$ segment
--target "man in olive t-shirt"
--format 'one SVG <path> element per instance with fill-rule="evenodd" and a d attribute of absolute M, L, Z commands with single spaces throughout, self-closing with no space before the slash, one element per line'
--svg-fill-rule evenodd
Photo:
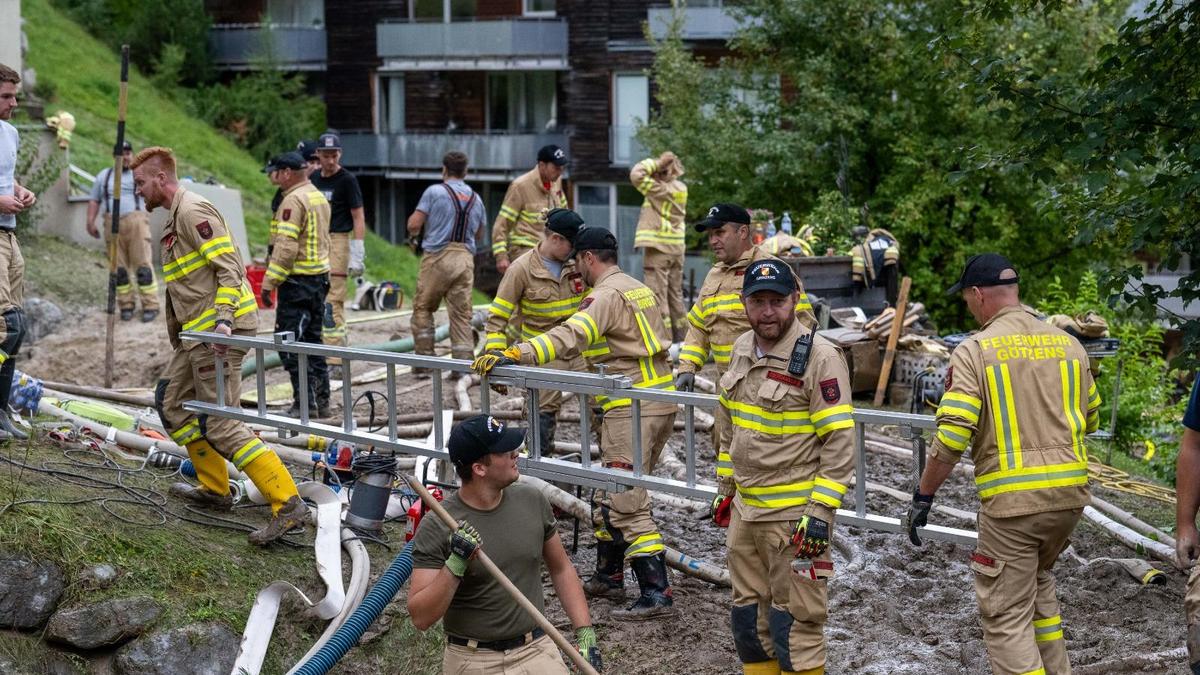
<path fill-rule="evenodd" d="M 568 673 L 555 645 L 473 556 L 484 543 L 489 557 L 540 612 L 545 608 L 540 572 L 544 561 L 563 606 L 575 629 L 580 651 L 599 671 L 600 657 L 581 582 L 559 539 L 550 503 L 533 487 L 520 483 L 516 460 L 526 434 L 522 428 L 509 428 L 488 415 L 477 415 L 453 427 L 448 442 L 449 455 L 463 486 L 442 504 L 461 525 L 453 534 L 440 520 L 430 515 L 422 520 L 414 542 L 414 567 L 408 599 L 409 612 L 415 626 L 423 631 L 442 618 L 448 642 L 444 656 L 443 673 L 483 672 L 507 675 Z"/>

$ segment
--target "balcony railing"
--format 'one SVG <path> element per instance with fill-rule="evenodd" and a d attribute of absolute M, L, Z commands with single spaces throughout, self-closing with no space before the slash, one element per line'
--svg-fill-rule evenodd
<path fill-rule="evenodd" d="M 244 70 L 256 67 L 256 62 L 268 60 L 282 68 L 294 70 L 325 70 L 327 61 L 326 28 L 319 27 L 272 24 L 223 24 L 213 26 L 209 32 L 209 44 L 215 63 L 218 67 L 230 70 Z"/>
<path fill-rule="evenodd" d="M 481 132 L 445 134 L 419 132 L 399 134 L 346 133 L 341 136 L 345 164 L 360 170 L 388 171 L 440 170 L 444 154 L 451 150 L 462 151 L 468 156 L 471 170 L 505 172 L 517 170 L 527 170 L 535 165 L 538 148 L 548 144 L 556 144 L 566 148 L 568 141 L 565 133 L 489 133 Z"/>
<path fill-rule="evenodd" d="M 626 126 L 611 126 L 609 142 L 610 148 L 610 158 L 613 165 L 620 166 L 632 166 L 633 163 L 646 157 L 646 149 L 636 138 L 636 127 Z"/>
<path fill-rule="evenodd" d="M 445 22 L 384 22 L 377 26 L 377 55 L 384 60 L 502 58 L 524 57 L 565 59 L 567 54 L 567 22 L 561 18 L 544 19 L 513 19 Z"/>
<path fill-rule="evenodd" d="M 739 22 L 722 7 L 689 7 L 681 10 L 684 15 L 684 24 L 681 37 L 686 40 L 728 40 L 734 35 L 740 26 Z M 669 7 L 652 7 L 647 9 L 647 17 L 652 35 L 658 40 L 666 36 L 675 9 Z"/>

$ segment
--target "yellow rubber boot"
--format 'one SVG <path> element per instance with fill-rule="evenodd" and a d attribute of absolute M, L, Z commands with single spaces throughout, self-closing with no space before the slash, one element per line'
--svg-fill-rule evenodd
<path fill-rule="evenodd" d="M 817 666 L 819 667 L 800 671 L 781 671 L 782 675 L 824 675 L 825 670 L 824 666 Z"/>
<path fill-rule="evenodd" d="M 743 663 L 743 675 L 782 675 L 778 661 L 774 660 L 765 661 L 750 663 Z"/>
<path fill-rule="evenodd" d="M 207 440 L 202 438 L 187 444 L 186 449 L 197 474 L 197 478 L 203 489 L 216 495 L 223 496 L 230 494 L 229 477 L 225 458 L 219 454 Z"/>
<path fill-rule="evenodd" d="M 262 453 L 242 469 L 267 500 L 270 505 L 273 515 L 278 514 L 281 508 L 293 497 L 299 497 L 295 482 L 279 458 L 274 452 L 269 451 Z"/>

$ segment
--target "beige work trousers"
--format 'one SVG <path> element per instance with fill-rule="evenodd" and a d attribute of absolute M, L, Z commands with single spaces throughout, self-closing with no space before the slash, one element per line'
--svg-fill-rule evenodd
<path fill-rule="evenodd" d="M 0 314 L 14 308 L 21 308 L 23 303 L 25 263 L 14 231 L 0 229 Z M 0 328 L 4 322 L 0 320 Z"/>
<path fill-rule="evenodd" d="M 1184 605 L 1188 630 L 1187 639 L 1187 645 L 1189 657 L 1189 663 L 1200 663 L 1200 563 L 1192 568 L 1187 581 Z"/>
<path fill-rule="evenodd" d="M 796 561 L 794 547 L 790 541 L 796 521 L 744 521 L 735 507 L 727 533 L 727 558 L 733 591 L 731 621 L 736 650 L 743 664 L 777 660 L 782 671 L 807 671 L 824 666 L 826 658 L 824 627 L 827 616 L 828 580 L 834 575 L 830 550 L 813 560 L 811 570 L 805 569 L 803 575 L 792 568 Z"/>
<path fill-rule="evenodd" d="M 686 334 L 687 325 L 682 288 L 684 253 L 668 254 L 652 248 L 643 248 L 643 278 L 645 285 L 653 291 L 658 300 L 664 323 L 670 334 L 662 337 L 663 341 L 681 342 Z"/>
<path fill-rule="evenodd" d="M 133 310 L 139 297 L 143 311 L 159 309 L 158 290 L 153 270 L 148 212 L 138 210 L 123 215 L 119 221 L 116 243 L 117 285 L 116 289 L 118 308 Z M 112 214 L 106 214 L 104 229 L 106 244 L 111 240 Z"/>
<path fill-rule="evenodd" d="M 444 654 L 442 671 L 444 675 L 565 675 L 569 672 L 554 642 L 547 636 L 543 636 L 524 646 L 502 652 L 484 649 L 477 649 L 447 643 Z"/>
<path fill-rule="evenodd" d="M 471 360 L 474 355 L 474 339 L 470 322 L 472 315 L 471 294 L 474 276 L 474 263 L 472 254 L 464 244 L 452 243 L 437 252 L 424 254 L 421 260 L 411 322 L 416 354 L 433 355 L 434 326 L 433 315 L 444 298 L 446 303 L 450 329 L 452 358 Z"/>
<path fill-rule="evenodd" d="M 325 317 L 322 334 L 323 343 L 327 345 L 337 345 L 344 346 L 348 344 L 348 330 L 345 320 L 345 301 L 347 292 L 350 239 L 353 233 L 346 232 L 331 233 L 330 257 L 330 287 L 326 297 Z"/>
<path fill-rule="evenodd" d="M 614 539 L 619 534 L 627 544 L 626 557 L 637 557 L 641 555 L 653 555 L 662 550 L 661 537 L 652 516 L 650 498 L 645 488 L 635 488 L 616 493 L 609 493 L 605 490 L 597 490 L 592 510 L 593 524 L 597 531 L 610 532 Z M 633 418 L 626 413 L 618 416 L 608 413 L 603 416 L 601 436 L 601 462 L 606 465 L 610 463 L 633 464 Z M 657 465 L 662 451 L 673 432 L 675 413 L 654 415 L 641 414 L 642 472 L 648 475 Z M 658 538 L 657 546 L 652 545 L 653 538 Z"/>
<path fill-rule="evenodd" d="M 1043 671 L 1048 675 L 1060 675 L 1070 672 L 1054 578 L 1050 571 L 1062 551 L 1068 546 L 1070 535 L 1082 514 L 1082 507 L 1007 518 L 993 518 L 981 512 L 978 516 L 978 544 L 970 565 L 975 574 L 975 587 L 990 664 L 994 675 L 1012 675 Z"/>

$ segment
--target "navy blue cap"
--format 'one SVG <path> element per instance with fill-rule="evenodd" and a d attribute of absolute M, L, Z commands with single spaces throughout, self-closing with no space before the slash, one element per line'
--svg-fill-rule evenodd
<path fill-rule="evenodd" d="M 946 291 L 946 295 L 953 295 L 961 292 L 964 288 L 977 287 L 984 287 L 1015 284 L 1019 283 L 1019 276 L 1011 262 L 1003 255 L 996 253 L 985 253 L 975 255 L 968 260 L 958 281 Z M 1000 274 L 1006 270 L 1012 270 L 1014 274 L 1012 278 L 1002 279 Z"/>
<path fill-rule="evenodd" d="M 581 216 L 572 210 L 563 208 L 552 209 L 547 215 L 546 224 L 547 229 L 564 237 L 573 243 L 582 227 L 585 227 L 585 223 Z"/>
<path fill-rule="evenodd" d="M 585 251 L 608 250 L 617 251 L 618 245 L 615 237 L 607 228 L 592 226 L 588 226 L 580 229 L 573 243 L 572 258 Z"/>
<path fill-rule="evenodd" d="M 565 151 L 560 147 L 553 144 L 541 147 L 537 154 L 537 161 L 542 162 L 551 162 L 561 166 L 566 165 L 568 162 Z"/>
<path fill-rule="evenodd" d="M 526 431 L 518 426 L 508 426 L 491 416 L 481 414 L 464 420 L 452 428 L 447 444 L 450 459 L 452 463 L 469 465 L 489 454 L 507 453 L 517 449 L 524 443 Z"/>
<path fill-rule="evenodd" d="M 789 266 L 776 260 L 767 259 L 754 262 L 747 268 L 743 277 L 742 295 L 745 297 L 760 291 L 772 291 L 785 296 L 797 291 L 795 278 Z"/>
<path fill-rule="evenodd" d="M 318 141 L 310 139 L 306 139 L 299 142 L 296 149 L 306 162 L 314 159 Z"/>
<path fill-rule="evenodd" d="M 270 160 L 263 170 L 264 173 L 270 173 L 277 170 L 286 169 L 299 170 L 307 167 L 306 160 L 297 152 L 291 151 L 277 155 Z"/>
<path fill-rule="evenodd" d="M 316 150 L 340 150 L 341 148 L 340 139 L 338 135 L 333 133 L 324 133 L 318 138 Z"/>
<path fill-rule="evenodd" d="M 716 229 L 727 223 L 745 224 L 749 225 L 751 221 L 749 212 L 739 205 L 730 203 L 718 203 L 710 208 L 704 219 L 694 224 L 695 231 L 702 232 L 708 229 Z"/>

